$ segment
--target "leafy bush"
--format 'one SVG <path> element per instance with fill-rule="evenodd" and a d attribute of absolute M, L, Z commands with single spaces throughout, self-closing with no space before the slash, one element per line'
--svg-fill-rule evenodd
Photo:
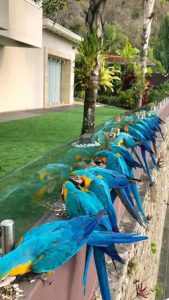
<path fill-rule="evenodd" d="M 103 93 L 98 95 L 97 101 L 104 104 L 115 106 L 128 109 L 133 109 L 135 104 L 135 100 L 136 96 L 135 91 L 133 88 L 131 88 L 124 91 L 121 90 L 118 94 L 119 95 L 112 95 L 105 93 L 105 94 Z"/>
<path fill-rule="evenodd" d="M 154 86 L 154 88 L 149 92 L 148 99 L 148 103 L 152 103 L 153 102 L 157 103 L 164 99 L 165 97 L 169 96 L 169 81 L 168 81 L 164 82 L 165 83 L 158 85 L 160 86 Z"/>

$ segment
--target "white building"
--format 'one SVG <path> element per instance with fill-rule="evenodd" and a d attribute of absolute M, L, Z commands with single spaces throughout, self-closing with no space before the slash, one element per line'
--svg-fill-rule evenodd
<path fill-rule="evenodd" d="M 0 112 L 23 110 L 53 107 L 63 104 L 71 104 L 73 100 L 74 70 L 74 66 L 76 47 L 81 41 L 81 37 L 76 34 L 49 20 L 42 17 L 42 8 L 30 0 L 0 0 Z"/>

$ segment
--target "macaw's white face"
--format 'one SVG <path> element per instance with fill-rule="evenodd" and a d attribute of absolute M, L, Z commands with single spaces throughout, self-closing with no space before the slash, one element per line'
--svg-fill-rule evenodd
<path fill-rule="evenodd" d="M 12 276 L 8 275 L 4 277 L 0 280 L 0 288 L 8 285 L 16 279 L 16 276 Z"/>

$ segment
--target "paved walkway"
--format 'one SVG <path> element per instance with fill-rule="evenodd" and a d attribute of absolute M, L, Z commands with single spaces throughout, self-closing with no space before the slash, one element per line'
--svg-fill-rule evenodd
<path fill-rule="evenodd" d="M 66 105 L 60 106 L 53 108 L 43 109 L 36 109 L 32 110 L 20 111 L 10 112 L 0 113 L 0 122 L 5 122 L 9 121 L 14 120 L 24 119 L 33 117 L 46 114 L 58 112 L 71 110 L 79 108 L 83 105 L 80 104 L 74 104 L 70 105 Z"/>

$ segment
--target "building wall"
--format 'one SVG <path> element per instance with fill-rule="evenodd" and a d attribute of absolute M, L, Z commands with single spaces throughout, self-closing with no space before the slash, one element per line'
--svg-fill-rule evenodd
<path fill-rule="evenodd" d="M 63 59 L 62 68 L 61 99 L 61 103 L 66 104 L 73 102 L 74 66 L 75 54 L 75 50 L 72 43 L 44 29 L 43 34 L 43 49 L 33 48 L 0 46 L 0 112 L 23 110 L 38 108 L 48 107 L 48 55 L 52 55 Z"/>
<path fill-rule="evenodd" d="M 24 48 L 16 47 L 0 47 L 0 112 L 23 110 L 43 107 L 43 52 L 45 52 L 41 49 Z"/>
<path fill-rule="evenodd" d="M 12 45 L 12 40 L 15 44 L 17 40 L 17 42 L 24 43 L 30 46 L 37 47 L 42 47 L 42 8 L 34 4 L 30 1 L 26 0 L 4 0 L 0 0 L 0 18 L 3 14 L 3 20 L 2 18 L 3 23 L 7 28 L 9 30 L 0 30 L 0 44 L 6 45 L 7 41 Z"/>
<path fill-rule="evenodd" d="M 48 107 L 48 56 L 50 55 L 55 57 L 60 58 L 63 60 L 62 65 L 62 69 L 61 90 L 61 98 L 60 100 L 62 104 L 68 104 L 73 103 L 74 80 L 74 72 L 75 50 L 76 52 L 74 45 L 69 41 L 68 41 L 61 37 L 57 36 L 57 40 L 56 38 L 56 34 L 46 30 L 43 30 L 43 46 L 45 49 L 45 56 L 44 77 L 44 99 L 45 107 Z"/>
<path fill-rule="evenodd" d="M 0 12 L 0 29 L 7 30 L 9 27 L 9 16 L 8 12 L 9 10 L 8 1 L 6 0 L 0 0 L 0 9 L 1 7 Z"/>

